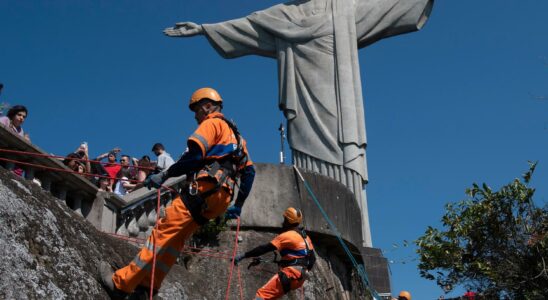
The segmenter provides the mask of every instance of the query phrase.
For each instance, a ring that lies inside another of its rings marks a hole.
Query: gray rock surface
[[[23,180],[0,167],[0,256],[0,299],[110,299],[98,281],[95,267],[99,260],[106,261],[117,267],[123,266],[131,260],[138,250],[135,246],[98,231],[82,217],[74,213],[62,202],[28,181]],[[210,257],[211,251],[231,252],[236,234],[233,230],[227,230],[215,235],[201,235],[194,238],[193,243],[201,250],[192,254],[182,254],[178,265],[174,266],[165,281],[157,298],[164,299],[224,299],[229,275],[229,260]],[[304,299],[366,299],[366,292],[358,282],[358,277],[347,262],[330,252],[330,247],[316,243],[319,260],[304,288]],[[248,262],[244,261],[240,267],[241,282],[236,269],[232,279],[230,299],[240,299],[240,284],[244,299],[252,298],[256,290],[276,272],[276,266],[271,263],[264,263],[255,268],[247,269]],[[240,249],[245,250],[266,242],[275,236],[274,232],[258,232],[251,229],[240,232],[241,238]],[[285,299],[303,299],[301,290],[288,295]],[[265,255],[265,259],[271,259],[273,255]],[[312,237],[318,240],[322,237]]]
[[[122,263],[126,258],[118,254],[134,251],[133,247],[117,241],[97,231],[81,217],[65,206],[63,202],[53,197],[30,182],[19,179],[4,169],[0,169],[0,254],[3,258],[0,262],[0,298],[5,299],[108,299],[107,295],[95,278],[95,263],[103,257],[112,258],[114,262]]]

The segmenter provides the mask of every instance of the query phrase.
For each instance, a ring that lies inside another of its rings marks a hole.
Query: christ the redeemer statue
[[[279,78],[279,106],[287,119],[288,139],[293,155],[293,161],[297,166],[329,176],[347,186],[355,195],[362,212],[362,227],[365,246],[372,247],[369,225],[367,204],[364,189],[367,182],[365,121],[358,56],[358,49],[384,38],[421,29],[426,21],[433,5],[433,0],[297,0],[273,6],[243,18],[212,24],[199,25],[191,22],[181,22],[163,32],[171,37],[187,37],[204,34],[219,54],[225,58],[232,58],[254,54],[277,59]]]

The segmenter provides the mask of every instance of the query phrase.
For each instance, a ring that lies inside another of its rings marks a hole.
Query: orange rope
[[[206,257],[218,258],[223,260],[227,259],[231,259],[230,253],[223,251],[204,249],[206,248],[193,247],[186,245],[182,248],[181,253]],[[119,239],[135,243],[142,245],[146,243],[146,239],[130,237],[119,235],[119,234],[104,232],[105,233]]]
[[[225,300],[228,300],[229,296],[230,289],[232,276],[235,263],[235,257],[237,252],[238,244],[238,238],[240,226],[240,219],[239,217],[235,220],[237,220],[237,226],[235,238],[233,254],[230,266],[230,272],[229,276],[227,289],[226,293]]]

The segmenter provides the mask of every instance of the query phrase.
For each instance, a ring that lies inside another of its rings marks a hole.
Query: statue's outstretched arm
[[[176,23],[174,27],[165,29],[164,34],[171,37],[190,37],[198,35],[206,35],[207,39],[217,52],[224,58],[233,58],[245,55],[260,55],[272,58],[276,58],[276,44],[275,37],[264,29],[259,24],[255,24],[246,17],[242,18],[211,24],[205,24],[199,25],[192,22],[184,22]]]
[[[431,11],[434,0],[370,0],[366,1],[355,1],[355,7],[356,33],[358,41],[358,46],[361,48],[369,45],[379,40],[393,36],[419,30],[425,23]]]
[[[203,29],[202,25],[197,24],[192,22],[178,22],[180,23],[176,23],[174,27],[171,27],[167,28],[163,31],[165,35],[172,37],[189,37],[202,34],[204,33],[204,29]]]

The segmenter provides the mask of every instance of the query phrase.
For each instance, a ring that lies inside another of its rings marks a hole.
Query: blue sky
[[[438,0],[428,23],[422,31],[381,41],[359,52],[364,91],[368,145],[369,184],[368,197],[374,246],[383,249],[391,264],[393,292],[408,288],[416,299],[435,299],[442,291],[433,283],[419,277],[412,247],[401,247],[404,240],[412,241],[422,234],[428,225],[439,226],[444,203],[464,199],[464,190],[474,182],[486,182],[496,189],[526,171],[528,159],[540,162],[532,183],[537,188],[536,201],[544,204],[548,193],[548,97],[548,69],[548,2],[540,0],[513,0],[458,1]],[[194,89],[204,86],[216,87],[226,101],[225,113],[236,120],[247,140],[254,161],[275,163],[278,159],[279,144],[278,125],[284,118],[277,108],[277,77],[275,60],[252,56],[231,60],[221,59],[204,38],[176,39],[165,38],[161,30],[179,21],[189,20],[199,23],[212,23],[239,17],[281,1],[34,1],[0,1],[0,80],[5,86],[0,102],[26,105],[30,111],[24,127],[35,144],[46,151],[61,155],[71,152],[83,141],[89,142],[92,156],[118,146],[132,156],[152,155],[150,148],[157,141],[163,142],[172,155],[177,156],[184,150],[186,138],[196,126],[193,116],[187,109],[187,99]]]

